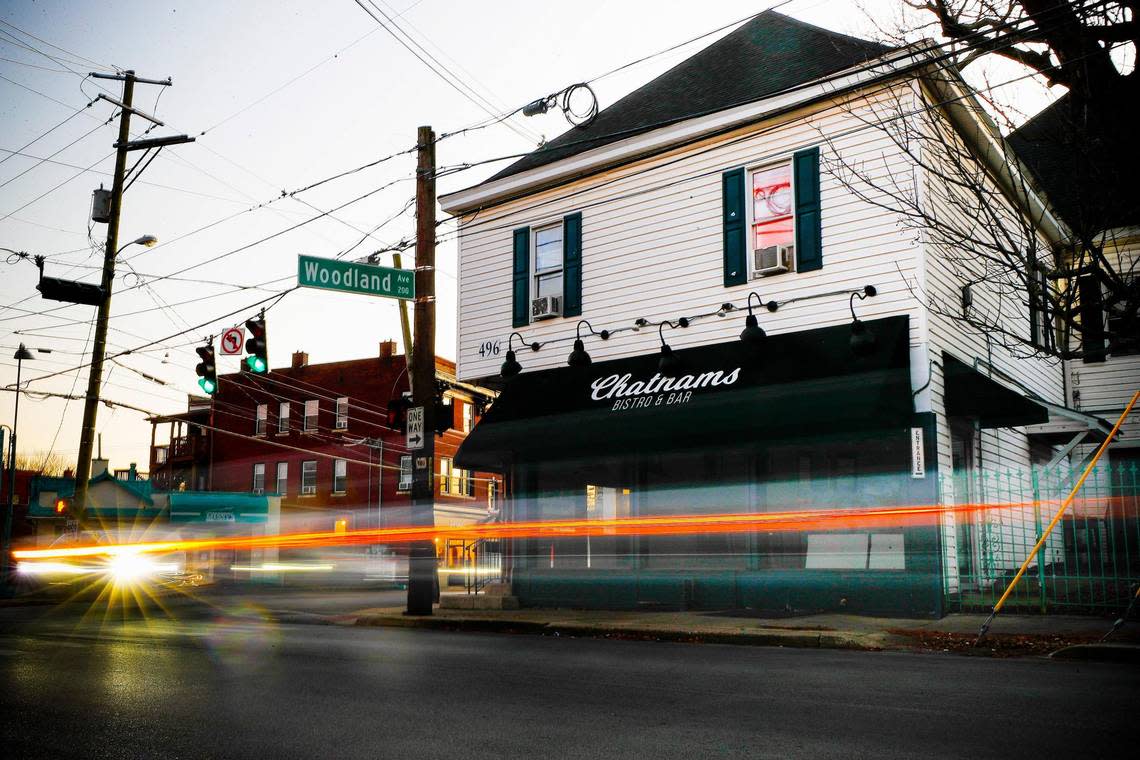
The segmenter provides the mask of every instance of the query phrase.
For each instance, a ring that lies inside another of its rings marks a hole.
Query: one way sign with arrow
[[[406,433],[406,445],[409,450],[418,450],[424,448],[424,416],[425,408],[422,406],[410,407],[407,412]]]

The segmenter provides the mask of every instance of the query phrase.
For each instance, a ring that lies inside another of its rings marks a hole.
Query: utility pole
[[[411,375],[414,405],[423,409],[423,448],[411,451],[413,471],[411,521],[414,526],[428,527],[434,525],[434,414],[436,390],[435,375],[435,301],[434,274],[436,225],[435,212],[435,137],[431,127],[421,126],[417,134],[416,223],[414,342]],[[413,542],[410,547],[407,604],[406,615],[431,615],[438,575],[434,543],[429,540]]]
[[[96,323],[87,390],[85,397],[77,464],[74,506],[81,524],[86,518],[88,484],[90,477],[92,448],[94,441],[109,320],[116,257],[119,250],[118,237],[128,153],[134,149],[159,150],[166,145],[192,142],[194,138],[184,136],[158,138],[130,143],[130,118],[135,113],[159,126],[164,124],[156,118],[133,108],[133,95],[136,82],[169,87],[172,80],[156,80],[137,77],[134,71],[128,70],[118,74],[90,74],[94,78],[119,80],[123,82],[122,99],[119,103],[103,94],[98,97],[120,107],[120,118],[113,182],[101,281],[102,294],[97,305]],[[138,242],[151,246],[156,239],[148,235],[146,243],[142,237]]]
[[[74,507],[82,524],[86,517],[87,497],[91,466],[91,454],[94,440],[109,319],[120,218],[127,157],[135,80],[133,71],[126,71],[123,81],[122,102],[116,152],[111,201],[101,281],[103,296],[98,306],[91,363],[89,369],[88,386],[85,398],[77,463]]]

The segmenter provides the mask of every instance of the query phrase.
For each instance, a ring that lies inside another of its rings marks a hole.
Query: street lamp
[[[123,245],[116,252],[116,256],[120,253],[127,247],[131,245],[142,245],[148,248],[155,246],[158,242],[158,238],[153,235],[144,235]]]
[[[8,477],[8,496],[4,521],[2,556],[0,560],[0,577],[6,585],[8,581],[8,569],[14,506],[16,459],[17,430],[22,366],[22,361],[35,359],[33,355],[22,342],[13,356],[17,363],[14,409],[9,448]]]

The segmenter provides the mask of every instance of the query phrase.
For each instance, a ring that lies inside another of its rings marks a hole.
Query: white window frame
[[[304,411],[303,432],[316,432],[319,428],[319,399],[309,399],[304,402]],[[312,405],[314,412],[310,415],[310,405]],[[310,420],[312,420],[312,424],[310,426]]]
[[[279,408],[277,424],[277,434],[285,434],[289,432],[290,412],[290,402],[283,401],[279,403]]]
[[[465,434],[470,433],[473,428],[475,423],[474,418],[474,405],[472,401],[468,400],[462,400],[463,407],[462,412],[462,432]]]
[[[264,436],[267,432],[268,410],[268,404],[257,404],[255,411],[255,429],[254,434],[258,436]]]
[[[264,494],[265,490],[265,482],[266,468],[265,463],[253,463],[252,485],[251,490],[252,493],[258,495]]]
[[[556,274],[562,277],[562,287],[557,296],[562,299],[565,294],[565,251],[566,245],[564,220],[560,218],[540,224],[534,225],[531,230],[530,249],[530,270],[529,277],[530,297],[532,301],[540,297],[538,286],[540,276],[544,277]],[[539,271],[538,266],[538,233],[559,227],[561,234],[561,251],[560,262],[558,266]],[[528,314],[530,305],[528,304]]]
[[[335,495],[342,495],[346,493],[347,485],[347,459],[333,459],[333,469],[332,488],[331,493]]]
[[[307,496],[315,495],[317,488],[317,460],[305,460],[302,463],[300,496]],[[306,483],[307,477],[311,474],[312,481],[310,485]]]
[[[403,455],[400,457],[399,470],[399,477],[397,483],[397,493],[405,493],[411,491],[413,478],[412,469],[412,455]]]
[[[755,173],[772,169],[784,165],[788,166],[790,178],[791,210],[792,228],[792,244],[794,248],[794,254],[790,262],[790,266],[787,272],[780,274],[788,274],[795,273],[798,269],[798,260],[799,248],[795,245],[797,228],[795,170],[793,155],[789,155],[784,159],[773,160],[745,167],[745,173],[746,217],[748,242],[746,248],[749,279],[753,278],[752,274],[755,257],[754,203],[753,196],[753,177]]]
[[[496,508],[498,485],[498,481],[493,478],[489,478],[487,481],[487,507],[489,512],[493,512]]]
[[[346,430],[348,427],[349,413],[349,397],[337,397],[335,404],[335,430]]]
[[[276,486],[275,484],[276,493],[280,496],[287,496],[288,466],[288,462],[277,462],[276,467]]]
[[[451,483],[455,470],[453,463],[453,459],[449,457],[439,457],[440,467],[440,480],[439,493],[442,495],[452,495]]]

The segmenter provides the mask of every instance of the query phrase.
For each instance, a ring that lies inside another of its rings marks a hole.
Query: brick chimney
[[[307,352],[297,351],[292,354],[291,365],[292,369],[299,369],[307,366],[309,362],[309,358]]]
[[[393,340],[385,340],[380,343],[380,359],[390,359],[395,355],[396,349],[396,342]]]

